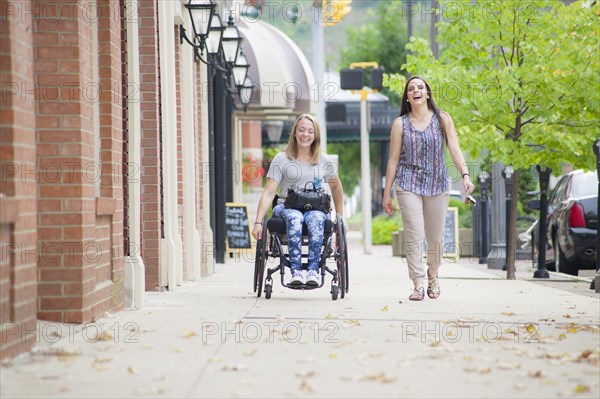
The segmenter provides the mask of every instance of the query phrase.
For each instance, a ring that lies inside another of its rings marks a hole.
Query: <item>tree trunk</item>
[[[507,270],[507,280],[514,280],[515,278],[516,243],[516,228],[517,212],[518,190],[520,171],[516,169],[513,176],[513,181],[511,193],[510,215],[509,224],[506,229],[509,229],[509,239],[506,245],[506,252],[507,256],[506,260]]]

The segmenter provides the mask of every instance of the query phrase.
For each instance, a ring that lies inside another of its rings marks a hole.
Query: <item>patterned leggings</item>
[[[325,219],[330,215],[320,211],[309,211],[304,214],[298,210],[285,208],[283,204],[278,204],[273,209],[272,216],[282,218],[286,223],[288,242],[289,257],[292,270],[301,270],[302,266],[301,246],[302,234],[302,225],[303,221],[307,225],[308,235],[308,269],[318,271],[324,234]]]

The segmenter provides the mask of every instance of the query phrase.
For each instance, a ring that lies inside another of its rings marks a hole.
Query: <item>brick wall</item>
[[[31,0],[3,1],[0,10],[0,85],[2,91],[0,99],[0,360],[28,350],[34,345],[35,336],[30,332],[35,330],[37,306],[36,255],[37,236],[35,172],[36,151],[35,144],[35,107],[33,69],[32,29],[33,23],[31,15],[23,10],[31,9]]]
[[[39,243],[38,248],[39,292],[38,318],[66,322],[86,322],[107,311],[117,311],[123,308],[123,275],[122,256],[113,252],[113,243],[122,243],[122,197],[120,161],[122,148],[120,46],[120,19],[114,8],[119,3],[105,3],[98,8],[98,17],[85,12],[95,8],[75,2],[52,1],[34,1],[34,28],[35,74],[37,107],[36,111],[38,162]],[[97,20],[97,44],[94,38]],[[45,12],[51,9],[55,10],[51,16]],[[56,89],[56,93],[45,88]]]
[[[144,261],[146,278],[145,282],[147,291],[160,289],[160,276],[159,267],[160,263],[159,242],[162,235],[162,224],[161,210],[162,206],[161,189],[161,156],[160,133],[160,91],[158,36],[157,0],[146,0],[138,2],[139,21],[140,58],[141,126],[141,214],[142,221],[141,234],[142,246],[141,250]]]

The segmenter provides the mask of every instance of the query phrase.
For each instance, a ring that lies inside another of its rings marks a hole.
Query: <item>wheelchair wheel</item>
[[[338,276],[339,291],[341,298],[345,298],[345,293],[348,292],[348,266],[347,243],[344,223],[339,216],[336,223],[336,247],[337,256],[336,261]]]
[[[267,248],[267,242],[269,238],[266,223],[267,225],[267,220],[265,217],[263,220],[263,227],[262,238],[257,241],[256,254],[255,258],[254,281],[254,292],[257,293],[257,297],[261,297],[263,284],[264,274],[268,257]]]

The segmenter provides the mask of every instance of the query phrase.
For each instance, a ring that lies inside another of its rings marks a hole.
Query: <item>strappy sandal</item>
[[[421,301],[424,299],[425,295],[425,291],[423,287],[418,287],[414,289],[413,293],[409,296],[409,300],[414,301]]]
[[[431,277],[428,271],[428,282],[427,293],[428,297],[432,299],[436,299],[440,296],[441,292],[437,274],[435,277]]]

